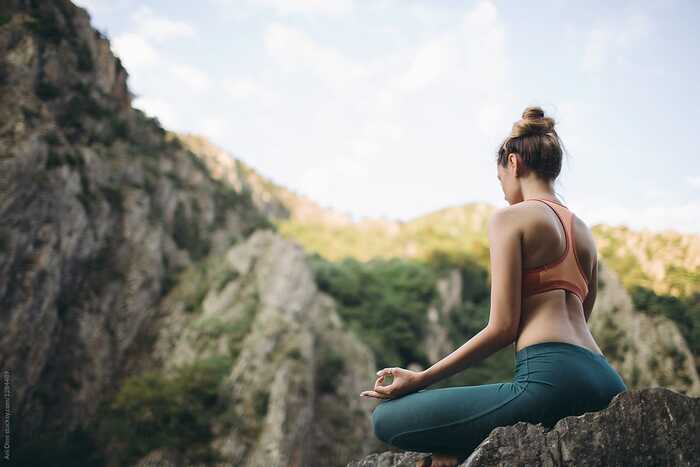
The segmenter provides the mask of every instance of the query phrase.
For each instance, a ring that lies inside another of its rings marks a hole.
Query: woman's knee
[[[372,420],[374,435],[380,440],[388,444],[394,434],[391,431],[391,426],[392,424],[388,418],[391,417],[391,410],[386,408],[385,403],[381,403],[374,408],[372,415]]]
[[[428,391],[424,389],[416,393],[403,396],[399,399],[385,400],[379,403],[374,409],[372,413],[372,423],[375,436],[380,440],[386,443],[399,447],[394,441],[396,436],[415,427],[409,426],[415,424],[411,419],[415,419],[414,412],[418,406],[425,408],[426,401],[421,393]]]

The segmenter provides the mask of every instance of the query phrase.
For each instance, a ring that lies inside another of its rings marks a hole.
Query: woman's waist
[[[522,318],[515,342],[515,348],[519,349],[542,342],[562,342],[580,346],[595,353],[600,353],[586,321],[584,313],[579,303],[575,306],[561,302],[561,300],[547,299],[537,296],[540,301],[523,307]]]

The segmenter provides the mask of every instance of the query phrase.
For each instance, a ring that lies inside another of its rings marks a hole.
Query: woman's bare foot
[[[417,461],[416,467],[456,467],[458,464],[458,458],[457,456],[438,454],[433,454],[429,456],[424,457]]]

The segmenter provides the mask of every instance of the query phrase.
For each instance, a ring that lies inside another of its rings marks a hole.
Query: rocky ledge
[[[700,466],[700,398],[687,396],[663,387],[655,387],[638,390],[631,390],[617,395],[605,410],[567,417],[559,421],[551,430],[547,430],[540,424],[535,425],[523,422],[509,426],[496,428],[459,467],[534,466],[552,467],[559,466],[600,467],[627,466]],[[349,463],[347,467],[385,467],[414,466],[417,459],[427,453],[387,451],[370,455],[360,460]]]

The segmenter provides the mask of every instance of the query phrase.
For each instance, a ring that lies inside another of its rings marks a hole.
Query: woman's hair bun
[[[550,117],[546,117],[543,110],[537,106],[529,106],[523,111],[521,120],[514,123],[511,135],[511,137],[515,137],[537,135],[542,135],[554,131],[555,121]]]
[[[542,180],[553,181],[560,174],[563,150],[563,144],[554,128],[556,120],[545,115],[543,110],[538,106],[527,106],[522,114],[522,118],[513,123],[511,132],[497,150],[496,161],[501,167],[507,167],[510,154],[515,153],[519,156],[523,164],[538,175]]]
[[[544,117],[544,111],[539,107],[532,106],[526,108],[523,113],[522,116],[523,119],[532,119],[534,120],[539,119],[543,119]]]

